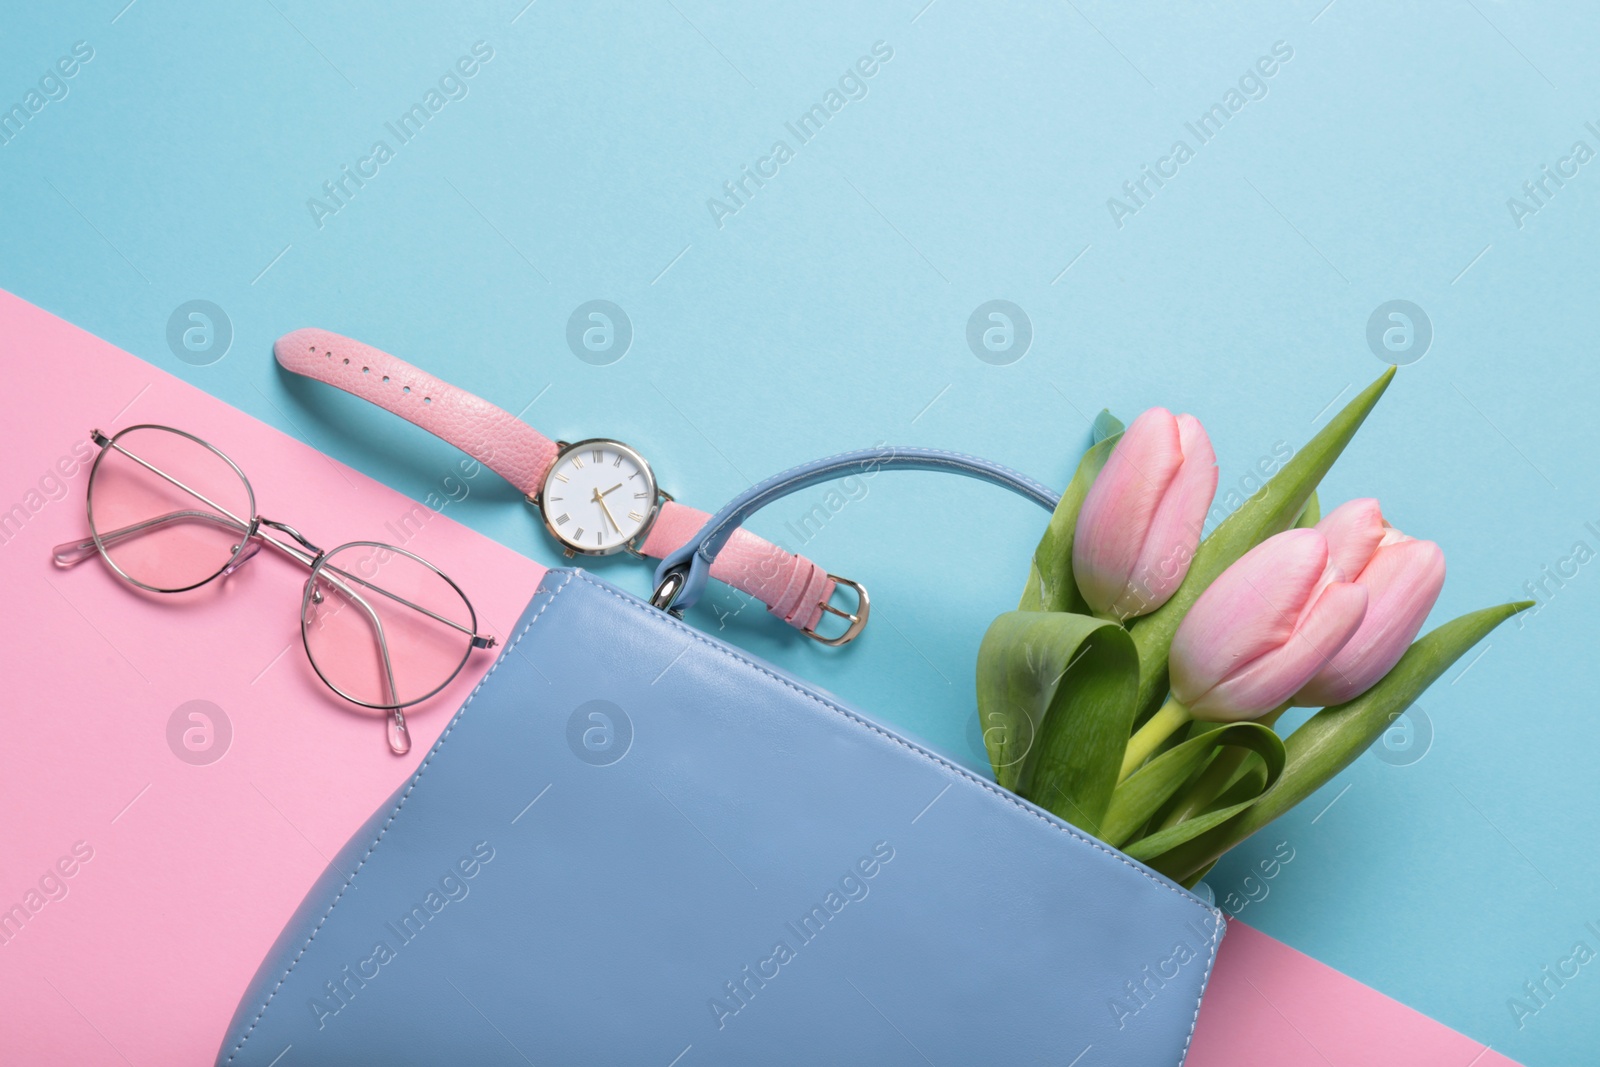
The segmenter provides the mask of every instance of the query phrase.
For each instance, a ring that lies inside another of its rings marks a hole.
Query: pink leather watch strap
[[[275,357],[286,370],[327,383],[389,410],[463,450],[505,478],[530,498],[538,494],[558,451],[555,443],[510,413],[374,347],[327,330],[306,327],[283,336],[274,344]],[[836,585],[821,567],[741,529],[736,532],[716,560],[710,575],[763,602],[773,614],[801,630],[814,630]],[[648,556],[662,558],[698,534],[709,514],[666,500],[638,550]]]
[[[814,630],[836,585],[823,569],[806,558],[791,553],[741,528],[735,531],[712,565],[710,575],[765,603],[772,614],[801,630]],[[707,513],[667,500],[654,521],[639,552],[660,559],[687,542],[700,532],[710,517]]]
[[[283,335],[274,345],[275,358],[287,370],[330,384],[397,414],[468,453],[530,496],[538,493],[557,452],[556,444],[510,413],[374,347],[323,329],[305,328]]]

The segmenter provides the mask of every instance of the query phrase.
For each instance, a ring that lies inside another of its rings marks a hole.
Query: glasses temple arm
[[[391,705],[388,709],[390,713],[389,745],[396,754],[403,755],[410,750],[410,736],[398,698],[398,689],[394,678],[392,662],[381,620],[370,604],[338,577],[329,576],[330,583],[363,609],[375,630],[385,673]],[[323,568],[324,575],[334,568]]]
[[[170,513],[101,534],[99,544],[111,545],[170,523],[186,521],[199,521],[208,522],[242,534],[248,531],[247,527],[231,518],[204,511],[186,510]],[[52,550],[52,559],[57,567],[70,568],[95,555],[98,550],[96,539],[92,536],[82,540],[56,545]]]

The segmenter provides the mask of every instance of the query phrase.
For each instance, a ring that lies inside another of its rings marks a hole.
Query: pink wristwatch
[[[282,336],[273,347],[277,360],[286,370],[330,384],[395,413],[468,453],[517,487],[541,514],[545,527],[568,556],[623,553],[662,558],[695,536],[710,516],[678,502],[661,489],[648,462],[633,447],[605,437],[569,443],[550,440],[517,417],[376,348],[326,330],[306,328]],[[859,633],[867,618],[868,598],[863,587],[741,529],[717,558],[710,574],[762,602],[770,612],[818,641],[832,645],[847,643]],[[853,612],[834,607],[830,601],[838,584],[851,588],[857,601]],[[824,613],[844,618],[847,628],[837,636],[825,636],[816,629]]]

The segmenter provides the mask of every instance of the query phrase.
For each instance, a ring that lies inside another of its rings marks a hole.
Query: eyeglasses
[[[370,541],[351,542],[324,551],[290,525],[259,516],[251,484],[234,461],[205,440],[168,426],[133,425],[109,437],[94,429],[90,437],[101,448],[90,471],[86,507],[91,537],[54,547],[54,564],[66,569],[98,554],[118,577],[139,588],[158,593],[181,593],[231,575],[267,545],[310,569],[301,600],[301,635],[309,662],[324,683],[342,698],[364,707],[388,711],[387,738],[396,755],[409,752],[410,738],[402,710],[435,696],[459,674],[473,650],[494,647],[495,638],[478,634],[475,611],[459,587],[433,565],[403,548]]]

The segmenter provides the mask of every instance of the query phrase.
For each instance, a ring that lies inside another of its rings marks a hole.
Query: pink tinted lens
[[[117,435],[99,457],[87,494],[91,526],[104,553],[122,574],[140,584],[161,591],[179,591],[199,584],[221,573],[239,549],[254,509],[246,482],[227,460],[199,441],[174,431],[156,427],[134,427]]]
[[[355,544],[340,547],[327,555],[309,579],[303,612],[303,630],[309,656],[324,679],[347,698],[372,707],[407,706],[429,697],[452,678],[470,654],[473,623],[470,607],[457,589],[431,566],[395,548],[372,544]]]

